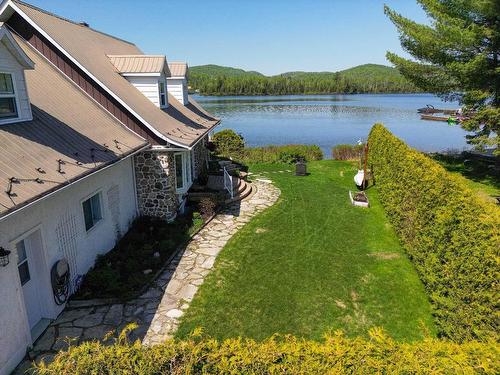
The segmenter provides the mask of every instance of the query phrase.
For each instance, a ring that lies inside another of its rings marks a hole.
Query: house
[[[133,219],[139,215],[150,215],[167,220],[172,220],[183,207],[188,189],[207,165],[207,136],[220,121],[205,111],[187,93],[187,64],[169,63],[164,55],[145,55],[134,44],[95,30],[85,23],[76,23],[17,0],[4,0],[0,7],[0,186],[0,374],[9,373],[25,355],[27,350],[46,327],[63,309],[67,297],[93,264],[96,256],[112,249],[117,239],[126,232]]]

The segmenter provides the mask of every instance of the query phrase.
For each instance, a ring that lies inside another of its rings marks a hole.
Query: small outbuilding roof
[[[166,67],[168,69],[164,72],[169,76],[168,67],[166,63],[166,59],[164,55],[108,55],[111,62],[115,67],[117,71],[121,74],[146,73],[162,73]]]

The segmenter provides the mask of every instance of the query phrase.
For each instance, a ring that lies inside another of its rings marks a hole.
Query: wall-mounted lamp
[[[8,265],[9,263],[9,256],[11,252],[12,251],[7,250],[2,247],[0,247],[0,266],[4,267]]]

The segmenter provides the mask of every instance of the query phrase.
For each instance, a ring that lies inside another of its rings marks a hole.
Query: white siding
[[[188,103],[187,80],[184,78],[167,78],[167,88],[168,92],[176,98],[180,102],[184,105]]]
[[[31,120],[31,109],[25,81],[24,69],[10,52],[2,41],[0,44],[0,72],[5,72],[13,74],[14,88],[16,96],[16,101],[19,117],[16,121],[23,120]],[[11,122],[15,119],[6,119],[4,120],[0,120],[0,124],[10,122]]]
[[[76,261],[79,274],[84,274],[93,265],[96,255],[106,253],[115,245],[117,228],[124,235],[137,213],[132,158],[128,158],[107,169],[90,176],[61,191],[22,210],[0,221],[0,246],[12,251],[9,266],[0,268],[0,374],[7,374],[22,358],[26,352],[26,348],[32,344],[17,266],[17,256],[13,246],[13,241],[37,226],[41,230],[44,262],[38,266],[44,271],[39,277],[39,291],[41,298],[43,317],[53,319],[62,311],[62,306],[58,306],[54,303],[50,283],[50,269],[54,263],[62,258],[61,239],[58,235],[58,230],[68,217],[72,217],[74,225],[67,227],[74,230]],[[97,191],[101,191],[101,198],[103,219],[86,233],[81,201]],[[119,204],[119,211],[115,208]]]
[[[151,77],[129,76],[124,77],[144,95],[150,100],[157,106],[160,107],[159,91],[159,87],[158,83],[159,81],[159,77]]]

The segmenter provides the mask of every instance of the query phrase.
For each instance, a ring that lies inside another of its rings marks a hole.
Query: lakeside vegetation
[[[387,66],[372,64],[367,64],[337,72],[289,72],[274,76],[265,76],[258,72],[213,65],[194,66],[189,68],[189,85],[192,90],[204,95],[281,95],[304,94],[375,93],[399,93],[420,92],[417,88],[403,77],[396,69]]]
[[[301,160],[306,161],[323,160],[323,153],[320,147],[316,145],[271,145],[259,147],[245,147],[245,142],[243,136],[230,129],[226,129],[214,134],[212,140],[216,155],[243,163],[292,163]]]

